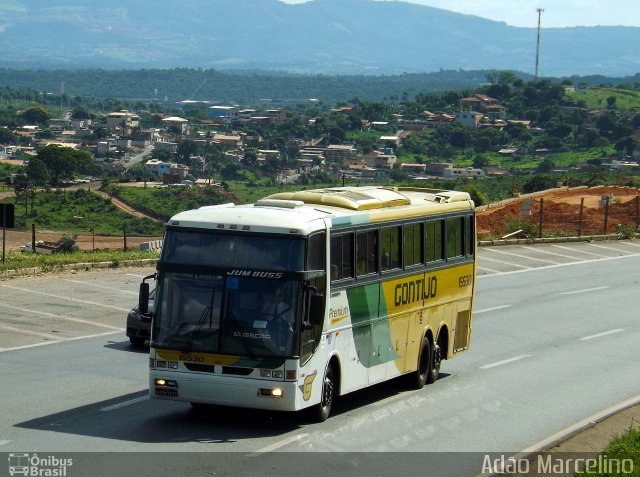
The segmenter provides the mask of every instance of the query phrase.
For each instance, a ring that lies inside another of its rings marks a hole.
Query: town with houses
[[[283,109],[244,109],[235,104],[223,105],[200,101],[184,100],[173,105],[172,111],[187,112],[197,108],[200,112],[197,120],[190,120],[178,115],[154,113],[160,120],[156,127],[142,127],[142,117],[150,112],[122,110],[111,112],[98,119],[76,118],[70,110],[61,118],[49,119],[46,126],[25,125],[12,132],[21,139],[19,144],[0,144],[0,160],[17,165],[27,164],[40,148],[52,145],[89,151],[104,173],[112,175],[124,174],[135,165],[141,166],[145,180],[154,180],[166,185],[206,186],[219,184],[207,169],[205,158],[195,154],[186,159],[178,154],[181,142],[189,141],[195,146],[217,146],[227,160],[242,167],[250,154],[258,167],[281,158],[285,151],[267,147],[260,131],[275,127],[287,120],[290,113]],[[399,162],[395,152],[407,137],[417,132],[432,130],[444,125],[458,125],[470,130],[485,128],[501,129],[509,125],[517,125],[536,134],[531,121],[509,118],[506,109],[498,100],[482,94],[461,98],[461,105],[458,112],[422,112],[416,115],[393,114],[389,120],[360,119],[361,129],[379,133],[376,145],[366,152],[352,142],[328,143],[324,137],[310,139],[289,137],[288,141],[295,146],[295,157],[274,173],[280,183],[295,183],[302,172],[325,171],[335,180],[383,183],[390,180],[393,170],[405,172],[407,178],[418,181],[461,178],[488,178],[508,175],[509,171],[499,166],[469,167],[456,167],[450,162]],[[614,169],[622,166],[637,167],[639,159],[637,150],[635,155],[624,160],[614,159],[605,164]],[[328,114],[352,116],[357,112],[357,106],[342,105],[333,108]],[[508,156],[518,153],[517,147],[505,146],[496,149],[500,155]],[[310,127],[318,118],[299,115]],[[96,137],[98,127],[107,132]],[[539,149],[533,152],[541,155],[547,149]]]

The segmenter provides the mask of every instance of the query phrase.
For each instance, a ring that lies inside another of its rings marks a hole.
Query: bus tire
[[[208,409],[209,405],[204,403],[196,402],[190,402],[190,404],[192,408],[195,412],[202,412]]]
[[[431,361],[427,375],[427,384],[430,384],[434,382],[438,379],[442,358],[442,352],[440,347],[438,344],[434,344],[431,356]]]
[[[145,338],[137,337],[130,337],[129,339],[132,346],[137,348],[141,348],[144,346],[145,342]]]
[[[423,341],[418,359],[417,368],[410,376],[410,383],[414,389],[422,389],[427,382],[431,364],[431,345],[429,339],[425,337]]]
[[[322,383],[321,400],[314,408],[314,420],[317,422],[322,422],[326,421],[330,414],[335,395],[335,389],[336,385],[334,372],[332,364],[328,362]]]

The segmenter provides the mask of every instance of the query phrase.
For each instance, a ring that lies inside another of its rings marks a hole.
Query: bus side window
[[[444,256],[443,251],[443,230],[444,220],[437,220],[439,221],[428,222],[426,225],[426,232],[425,236],[426,244],[426,258],[427,262],[431,262],[443,260]]]
[[[353,278],[354,274],[353,257],[354,233],[348,233],[331,237],[330,254],[331,252],[331,274],[330,278],[333,281],[349,278]]]
[[[447,254],[448,259],[459,257],[465,255],[464,226],[464,217],[447,218],[446,229],[446,234],[447,238],[446,242]]]
[[[421,222],[416,224],[405,225],[404,229],[403,242],[404,266],[409,267],[423,263],[423,230],[424,226]]]
[[[382,271],[396,269],[400,268],[400,246],[401,226],[394,226],[392,227],[386,227],[381,230],[381,267]]]
[[[474,220],[474,216],[466,216],[466,227],[465,229],[467,233],[467,255],[471,256],[474,255],[475,247],[475,243],[476,237],[475,239]]]
[[[320,232],[309,237],[307,253],[307,270],[325,270],[326,254],[326,232]]]
[[[378,233],[376,229],[363,232],[357,232],[356,253],[357,275],[360,276],[379,272],[378,271],[378,251],[377,247],[378,243],[377,237]]]

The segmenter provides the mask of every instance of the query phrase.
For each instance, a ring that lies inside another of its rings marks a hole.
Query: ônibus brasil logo
[[[38,477],[63,477],[67,476],[67,468],[73,465],[72,458],[60,458],[49,455],[45,457],[41,457],[37,454],[21,453],[10,453],[8,459],[9,473],[12,477],[18,475]]]

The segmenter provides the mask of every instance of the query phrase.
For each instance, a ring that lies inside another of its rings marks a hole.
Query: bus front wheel
[[[317,422],[324,422],[329,416],[335,395],[335,381],[333,367],[330,362],[326,369],[322,384],[321,401],[315,407],[314,417]]]
[[[429,374],[430,374],[432,361],[431,356],[431,345],[429,340],[425,337],[423,341],[418,360],[418,365],[417,370],[412,373],[411,378],[411,383],[414,389],[422,389],[427,382]]]

